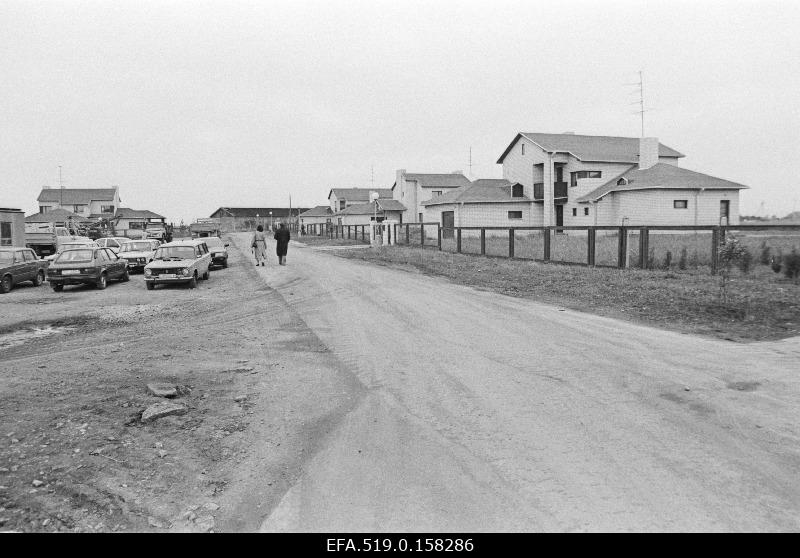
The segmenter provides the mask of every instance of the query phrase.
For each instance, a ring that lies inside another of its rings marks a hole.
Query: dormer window
[[[616,184],[619,186],[623,186],[628,185],[628,179],[624,177],[621,177],[617,182]]]
[[[523,186],[520,184],[516,184],[512,185],[512,197],[515,198],[519,198],[523,197],[524,193],[523,192]]]

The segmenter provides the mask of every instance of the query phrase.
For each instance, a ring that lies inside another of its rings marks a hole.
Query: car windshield
[[[81,248],[87,246],[85,243],[74,243],[72,244],[66,244],[62,245],[60,251],[63,252],[67,250],[72,250],[77,248]]]
[[[152,246],[150,242],[128,242],[121,246],[120,252],[127,252],[148,251],[152,250]]]
[[[11,252],[0,252],[0,263],[9,263],[13,262],[13,253]]]
[[[222,243],[221,239],[220,239],[216,237],[209,237],[205,239],[204,239],[206,243],[209,248],[219,248],[223,247],[223,243]]]
[[[193,247],[189,246],[172,246],[170,247],[160,247],[157,251],[155,257],[156,260],[163,259],[161,260],[178,259],[194,259],[195,255],[195,251]]]
[[[92,261],[93,257],[93,250],[89,249],[85,250],[77,249],[78,250],[73,249],[61,253],[55,261],[58,263],[79,262],[83,262]]]

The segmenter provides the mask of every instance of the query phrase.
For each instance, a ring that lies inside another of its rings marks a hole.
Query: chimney
[[[638,167],[643,170],[651,168],[659,162],[659,143],[658,138],[652,137],[642,137],[639,141],[639,163]]]

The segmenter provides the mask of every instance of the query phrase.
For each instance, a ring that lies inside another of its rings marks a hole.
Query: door
[[[729,224],[730,208],[730,200],[720,200],[720,223],[725,225]]]
[[[453,238],[454,234],[454,211],[444,211],[441,213],[442,231],[442,238]]]
[[[14,253],[14,260],[13,279],[14,283],[31,280],[33,277],[31,273],[31,268],[32,262],[26,261],[23,250],[16,250]]]
[[[560,227],[564,225],[564,211],[563,213],[564,205],[555,205],[555,224]]]

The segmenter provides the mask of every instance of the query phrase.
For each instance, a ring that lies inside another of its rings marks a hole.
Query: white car
[[[159,245],[158,241],[152,240],[130,240],[121,245],[118,252],[118,256],[127,260],[127,266],[129,271],[144,270],[145,266],[153,260],[156,250]]]
[[[199,278],[208,280],[212,258],[207,245],[203,239],[194,239],[176,241],[159,246],[152,261],[144,267],[144,277],[147,290],[153,290],[157,284],[188,283],[190,288],[195,288]]]
[[[118,253],[120,246],[124,243],[129,241],[131,239],[124,237],[104,237],[96,240],[97,245],[104,248],[108,248],[117,253]]]

